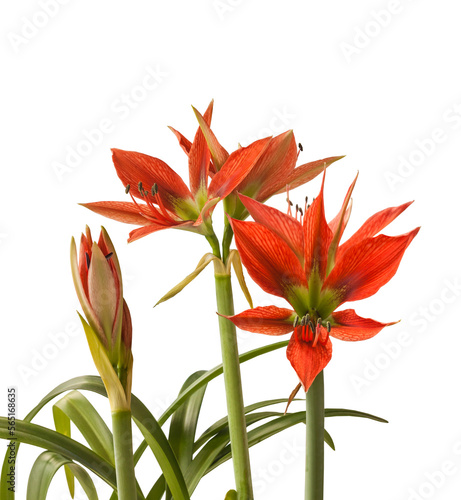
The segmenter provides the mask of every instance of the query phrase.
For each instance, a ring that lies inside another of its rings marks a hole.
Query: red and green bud
[[[130,312],[126,303],[123,298],[123,290],[121,272],[115,249],[105,229],[102,228],[98,242],[92,241],[91,230],[87,227],[85,233],[81,237],[78,255],[75,240],[71,241],[71,266],[75,288],[86,319],[81,318],[93,358],[104,382],[110,399],[112,394],[116,393],[112,400],[117,402],[115,406],[120,407],[121,403],[125,406],[129,398],[131,387],[132,356],[131,351],[132,329]]]

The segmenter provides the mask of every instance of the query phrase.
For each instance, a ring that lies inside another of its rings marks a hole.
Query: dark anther
[[[128,194],[130,190],[130,186],[131,188],[130,184],[127,184],[126,188],[125,189],[125,193]]]
[[[299,317],[297,316],[296,316],[293,323],[293,328],[296,328],[298,325],[299,321]]]
[[[331,323],[329,322],[326,323],[327,331],[329,334],[331,330]]]
[[[303,210],[300,206],[298,209],[299,213],[300,211],[301,216],[303,216]]]
[[[85,253],[86,258],[87,270],[89,270],[90,266],[90,261],[91,263],[90,257],[88,253]]]
[[[291,205],[289,206],[293,206],[293,202],[288,199],[285,200]]]
[[[108,260],[113,256],[113,252],[111,252],[106,255],[105,256],[106,260]]]
[[[156,183],[154,183],[151,189],[151,193],[153,197],[154,196],[158,193],[158,187]]]
[[[303,147],[301,143],[298,143],[298,146],[301,152],[303,151]]]

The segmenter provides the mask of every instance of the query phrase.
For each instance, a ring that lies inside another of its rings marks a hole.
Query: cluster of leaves
[[[64,466],[70,493],[74,497],[75,477],[81,485],[89,500],[98,500],[98,495],[88,470],[102,479],[114,490],[110,500],[117,499],[113,441],[111,431],[93,406],[81,391],[88,391],[104,396],[108,396],[99,376],[85,376],[72,379],[58,386],[42,399],[38,405],[21,421],[16,421],[15,437],[18,442],[29,444],[46,450],[37,458],[30,473],[27,491],[27,500],[45,500],[52,480],[58,470]],[[137,396],[132,395],[132,412],[133,420],[145,439],[135,452],[134,459],[137,464],[147,447],[152,451],[162,471],[161,475],[146,496],[138,489],[138,500],[156,500],[165,499],[187,500],[205,475],[231,458],[227,417],[221,418],[197,437],[196,432],[202,403],[208,383],[223,373],[222,364],[208,371],[199,371],[191,375],[185,382],[176,399],[157,420]],[[247,406],[245,410],[247,427],[254,426],[247,434],[250,447],[296,424],[306,422],[305,411],[285,413],[268,408],[288,402],[286,398],[263,401]],[[49,403],[63,393],[67,393],[53,405],[53,414],[56,431],[32,423],[33,418]],[[264,354],[287,346],[288,341],[284,341],[250,351],[239,356],[242,363]],[[14,500],[16,494],[8,488],[6,473],[9,469],[8,453],[4,459],[0,489],[0,500]],[[382,422],[387,422],[379,417],[357,411],[341,409],[325,409],[325,416],[353,416],[367,418]],[[10,439],[7,419],[0,416],[0,438]],[[71,422],[86,440],[87,446],[71,438]],[[325,430],[325,442],[334,450],[334,444],[330,435]],[[162,426],[171,418],[169,436],[164,433]],[[232,489],[226,496],[227,500],[234,498],[235,493]]]

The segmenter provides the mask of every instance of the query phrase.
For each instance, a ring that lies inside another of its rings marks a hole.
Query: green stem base
[[[317,376],[306,395],[306,459],[305,492],[305,500],[323,500],[324,482],[324,377],[322,371]]]
[[[116,471],[117,489],[118,500],[135,500],[137,497],[136,483],[134,471],[134,467],[132,439],[131,412],[126,410],[112,412],[112,426],[114,442],[115,464]]]

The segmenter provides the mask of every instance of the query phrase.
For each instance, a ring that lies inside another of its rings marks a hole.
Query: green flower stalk
[[[74,283],[86,320],[80,316],[94,362],[107,391],[112,413],[117,491],[119,500],[131,500],[136,498],[136,482],[134,472],[131,419],[131,388],[133,359],[131,350],[132,328],[130,312],[124,299],[121,272],[115,249],[106,231],[102,228],[99,241],[94,243],[88,226],[81,238],[79,255],[73,238],[71,245],[71,264]]]

